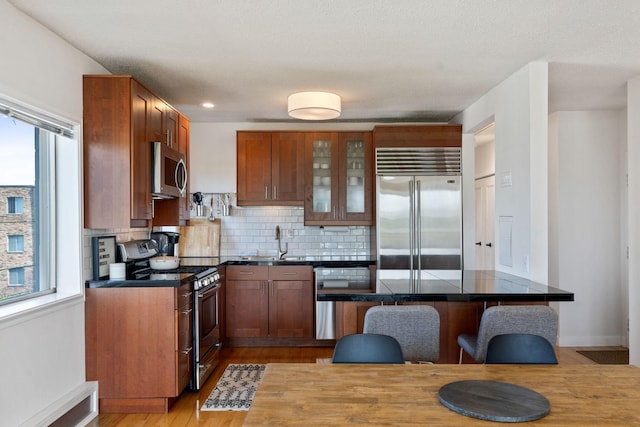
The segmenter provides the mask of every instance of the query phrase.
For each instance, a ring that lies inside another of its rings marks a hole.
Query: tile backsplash
[[[239,207],[231,206],[230,215],[221,217],[221,256],[259,255],[268,256],[277,255],[278,244],[275,238],[275,227],[280,226],[282,247],[288,243],[288,256],[369,256],[373,253],[372,246],[372,227],[362,226],[332,227],[304,226],[304,212],[302,207]]]
[[[232,194],[228,216],[220,216],[219,203],[214,215],[221,220],[220,247],[220,256],[227,257],[249,255],[274,256],[278,254],[278,244],[275,238],[275,227],[280,226],[282,247],[288,244],[288,256],[375,256],[374,234],[376,228],[367,226],[323,227],[304,225],[304,211],[302,207],[240,207],[232,206],[236,196]],[[149,238],[150,228],[139,229],[84,229],[84,247],[83,268],[85,280],[90,279],[92,274],[91,236],[115,235],[117,242]]]

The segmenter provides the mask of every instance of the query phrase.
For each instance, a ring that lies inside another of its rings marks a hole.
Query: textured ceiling
[[[286,102],[289,93],[306,90],[329,90],[342,96],[343,115],[337,121],[446,121],[520,68],[533,61],[549,61],[550,110],[623,108],[626,102],[625,81],[640,74],[640,0],[292,0],[136,0],[132,1],[112,0],[8,0],[15,6],[106,67],[110,72],[131,74],[196,122],[287,121]],[[215,103],[215,108],[207,111],[199,105],[206,100]]]

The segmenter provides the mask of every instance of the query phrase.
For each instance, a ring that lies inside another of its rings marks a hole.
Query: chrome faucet
[[[282,250],[281,245],[281,234],[280,227],[276,225],[275,234],[275,238],[278,242],[278,258],[279,260],[283,259],[284,255],[287,254],[288,250],[288,244],[286,241],[284,251]]]

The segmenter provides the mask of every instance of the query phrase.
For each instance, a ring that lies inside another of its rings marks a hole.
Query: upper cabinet
[[[306,158],[304,220],[305,225],[373,225],[373,152],[370,132],[316,132],[306,134],[305,151]]]
[[[462,143],[462,125],[452,124],[445,124],[443,125],[411,125],[401,126],[387,125],[375,126],[373,132],[373,138],[375,147],[400,147],[404,148],[411,147],[461,147]]]
[[[304,133],[298,132],[267,132],[237,131],[237,202],[239,206],[294,205],[303,205],[304,195]]]
[[[179,115],[173,118],[174,110],[129,75],[88,75],[83,77],[83,150],[84,172],[84,228],[115,228],[148,227],[152,225],[179,225],[179,199],[154,206],[151,196],[151,142],[156,141],[177,145]]]

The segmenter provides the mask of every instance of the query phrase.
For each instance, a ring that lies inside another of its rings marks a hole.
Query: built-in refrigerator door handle
[[[417,201],[416,206],[416,225],[415,229],[416,237],[417,245],[416,243],[417,261],[418,264],[417,269],[417,275],[419,280],[421,280],[421,242],[421,206],[421,182],[418,180],[416,180],[416,197]]]
[[[414,258],[415,252],[415,221],[415,183],[412,179],[409,183],[409,201],[410,205],[409,210],[409,258],[410,280],[410,288],[413,293],[415,285]]]

